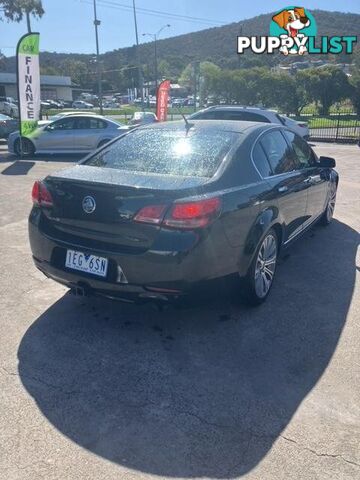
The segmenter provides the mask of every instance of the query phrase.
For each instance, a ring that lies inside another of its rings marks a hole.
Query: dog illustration
[[[299,37],[304,37],[304,34],[299,33],[299,31],[306,27],[310,26],[310,19],[306,16],[304,8],[300,7],[294,7],[294,9],[286,9],[273,16],[272,19],[282,28],[287,31],[288,37],[292,38]],[[289,52],[303,54],[307,51],[306,47],[302,46],[298,51],[294,49]],[[286,48],[283,51],[284,55],[289,53]]]

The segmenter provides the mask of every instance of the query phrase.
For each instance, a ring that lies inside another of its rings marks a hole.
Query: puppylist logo
[[[356,36],[327,36],[317,37],[317,25],[314,17],[306,8],[294,6],[289,6],[277,12],[271,17],[270,26],[270,36],[237,36],[237,50],[238,54],[242,54],[249,49],[256,54],[280,52],[285,55],[293,54],[302,55],[306,53],[313,54],[339,54],[344,52],[350,55],[353,51],[354,44],[358,41]]]

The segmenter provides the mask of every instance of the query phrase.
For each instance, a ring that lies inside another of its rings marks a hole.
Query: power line
[[[139,7],[137,7],[137,12],[146,15],[154,16],[162,18],[167,18],[185,21],[192,23],[198,23],[210,26],[217,25],[225,25],[227,22],[221,22],[204,18],[177,14],[156,10]],[[109,0],[98,0],[98,2],[101,6],[118,10],[127,11],[131,11],[132,7],[128,5],[123,4]],[[90,0],[79,0],[83,3],[90,3]]]

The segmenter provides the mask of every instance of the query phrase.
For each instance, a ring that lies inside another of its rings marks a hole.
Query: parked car
[[[79,109],[91,109],[95,107],[90,103],[81,100],[77,100],[73,102],[72,107],[72,108]]]
[[[50,103],[46,101],[42,101],[40,102],[41,110],[42,111],[46,111],[51,109],[52,107]]]
[[[47,99],[46,102],[47,103],[49,103],[50,107],[54,109],[58,109],[63,108],[63,107],[62,103],[56,100],[51,99]]]
[[[2,114],[0,114],[0,138],[4,138],[7,139],[10,133],[15,132],[18,128],[18,120],[13,119],[10,117],[6,115]]]
[[[35,265],[49,277],[81,294],[90,294],[141,301],[148,299],[164,300],[178,297],[192,290],[198,283],[232,274],[240,277],[239,295],[245,292],[248,300],[256,304],[263,302],[270,292],[280,251],[298,238],[319,219],[326,225],[330,222],[334,211],[338,179],[333,158],[318,157],[302,138],[285,126],[262,123],[219,121],[195,121],[188,123],[178,122],[159,123],[132,130],[87,157],[77,165],[57,172],[33,184],[33,207],[29,219],[29,232],[31,248]]]
[[[16,100],[11,97],[0,97],[0,113],[2,113],[9,116],[14,118],[18,118],[19,114],[19,111],[18,106]]]
[[[65,116],[45,126],[41,126],[32,134],[31,138],[22,138],[22,156],[28,156],[38,153],[76,153],[89,152],[105,144],[122,133],[119,129],[123,126],[119,123],[98,115],[91,115],[84,114],[80,115]],[[19,132],[15,132],[9,135],[8,142],[8,146],[9,152],[17,155],[21,155],[21,148]]]
[[[132,117],[129,122],[130,125],[142,125],[157,122],[158,120],[154,112],[134,112],[133,116]]]
[[[103,108],[115,109],[119,108],[119,105],[116,101],[112,100],[104,100],[103,103]]]
[[[174,98],[173,100],[172,98],[171,104],[172,108],[181,107],[186,105],[187,104],[187,100],[183,98]]]
[[[222,105],[220,106],[214,106],[204,109],[193,114],[189,117],[190,119],[223,120],[231,120],[254,121],[268,123],[272,123],[284,125],[290,128],[306,140],[308,140],[310,136],[309,128],[306,122],[298,122],[285,116],[279,114],[275,111],[257,107],[233,106],[226,106]]]

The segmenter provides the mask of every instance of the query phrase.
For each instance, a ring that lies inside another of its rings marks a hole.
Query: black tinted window
[[[292,146],[297,160],[300,168],[305,168],[313,166],[315,163],[315,157],[313,152],[308,144],[303,139],[293,132],[286,130],[285,134]]]
[[[213,176],[222,160],[238,137],[234,132],[220,132],[215,130],[203,131],[191,131],[187,133],[185,129],[154,129],[136,130],[120,138],[115,142],[88,160],[86,165],[105,167],[136,172],[186,176],[202,176],[209,177]]]
[[[296,169],[296,165],[291,151],[285,139],[280,131],[274,131],[265,134],[262,138],[261,143],[263,147],[268,159],[272,169],[273,174],[279,174],[292,171]]]
[[[206,120],[211,119],[222,119],[222,112],[218,112],[211,110],[213,111],[210,111],[200,112],[191,116],[190,118],[198,119],[202,119]]]
[[[250,121],[266,123],[270,123],[270,121],[263,115],[256,113],[243,110],[235,111],[237,110],[214,110],[205,112],[194,115],[192,118],[203,119],[227,120],[244,121]]]
[[[225,113],[223,118],[227,120],[251,121],[254,122],[270,123],[270,121],[264,116],[263,115],[252,112],[242,111],[234,111],[232,112],[230,111]]]
[[[84,129],[89,129],[90,127],[90,119],[86,117],[77,117],[76,122],[76,128],[79,129],[83,130]]]
[[[107,127],[107,123],[102,120],[97,118],[90,118],[90,129],[103,129]]]
[[[258,141],[254,148],[253,153],[253,160],[255,164],[255,165],[262,177],[267,177],[271,175],[272,173],[269,163],[262,147],[260,143]]]
[[[75,118],[73,117],[71,118],[67,118],[60,120],[57,121],[49,125],[48,128],[54,130],[67,130],[74,129],[75,127]]]

